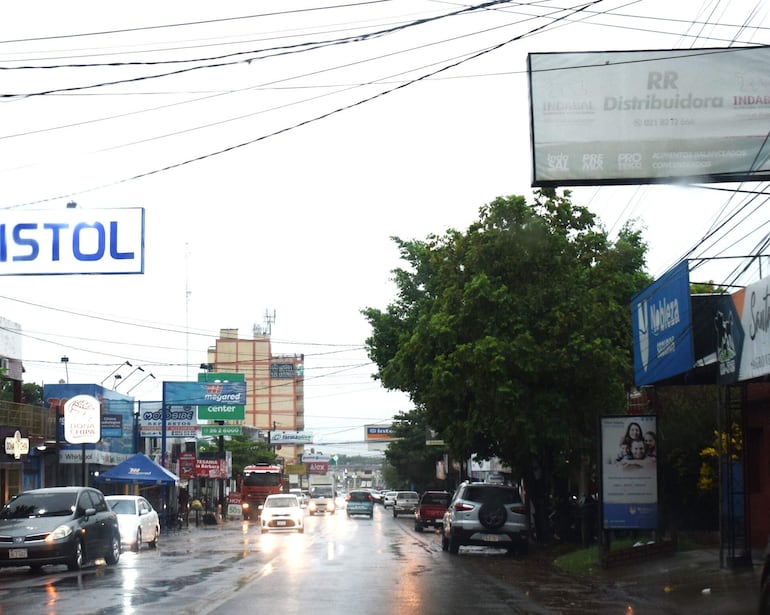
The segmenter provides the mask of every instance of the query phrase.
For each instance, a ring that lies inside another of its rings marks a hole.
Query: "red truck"
[[[439,527],[443,525],[443,517],[449,503],[449,493],[441,491],[426,491],[421,496],[417,507],[414,514],[415,519],[414,530],[420,532],[428,526]]]
[[[263,504],[268,495],[281,493],[288,490],[283,472],[283,468],[279,465],[264,463],[244,466],[240,489],[241,503],[243,518],[247,520],[257,519],[259,515],[259,506]]]

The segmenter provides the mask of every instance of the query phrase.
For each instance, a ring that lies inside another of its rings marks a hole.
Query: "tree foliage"
[[[498,457],[524,476],[535,458],[542,464],[566,464],[594,452],[596,416],[624,411],[627,388],[633,384],[629,299],[650,282],[643,272],[646,248],[640,232],[625,226],[613,244],[588,210],[573,204],[568,191],[541,190],[531,205],[521,196],[500,197],[480,209],[480,218],[463,233],[450,229],[443,235],[430,235],[425,241],[394,239],[407,266],[393,271],[398,296],[384,311],[370,307],[363,311],[373,331],[366,343],[369,355],[378,367],[377,376],[386,388],[407,392],[417,407],[424,408],[426,422],[437,429],[456,458],[464,459],[474,452],[481,458]]]
[[[426,436],[428,432],[428,425],[425,419],[425,411],[420,409],[414,409],[410,411],[399,413],[395,418],[393,424],[393,436],[398,439],[390,443],[385,454],[388,466],[394,470],[394,474],[390,474],[385,478],[390,487],[421,491],[443,487],[443,483],[436,478],[436,464],[443,456],[443,450],[432,447],[426,445]]]

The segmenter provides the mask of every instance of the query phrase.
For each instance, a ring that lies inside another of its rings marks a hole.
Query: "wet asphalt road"
[[[157,552],[144,547],[139,554],[124,552],[117,567],[98,564],[79,572],[68,572],[64,566],[46,567],[40,575],[24,569],[0,569],[0,614],[134,614],[163,611],[190,614],[270,612],[286,615],[317,613],[395,614],[512,613],[600,613],[630,615],[653,613],[755,613],[757,569],[726,575],[711,554],[694,554],[691,558],[665,559],[611,571],[584,581],[556,571],[546,556],[536,551],[528,558],[512,558],[490,549],[462,548],[459,557],[442,552],[438,532],[415,533],[408,517],[395,519],[378,505],[374,518],[347,518],[343,510],[332,516],[306,517],[305,533],[261,534],[256,526],[231,520],[216,526],[199,526],[162,536]]]

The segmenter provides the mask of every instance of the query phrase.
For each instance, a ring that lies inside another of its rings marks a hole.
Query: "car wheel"
[[[395,518],[397,517],[397,513],[394,507],[393,512],[393,517]]]
[[[135,539],[135,543],[132,550],[135,552],[139,552],[141,545],[142,538],[141,529],[137,529],[137,533]]]
[[[459,553],[459,549],[460,545],[456,535],[453,533],[451,531],[448,540],[448,549],[449,553],[455,555]]]
[[[159,532],[159,528],[157,526],[154,531],[154,535],[152,540],[149,543],[150,548],[155,549],[157,549],[158,545]]]
[[[505,523],[508,516],[504,507],[501,503],[484,503],[479,510],[478,518],[481,525],[488,529],[500,529]]]
[[[442,551],[447,551],[448,549],[448,540],[444,533],[442,531],[441,542]]]
[[[261,531],[262,534],[264,534],[268,533],[268,530],[264,528],[262,528]]]
[[[348,519],[351,518],[351,514],[349,513],[347,513],[347,517]]]
[[[422,526],[419,522],[415,522],[414,527],[415,531],[420,532],[424,531]]]
[[[67,564],[68,569],[71,571],[76,571],[81,569],[84,563],[84,552],[82,542],[78,539],[75,545],[75,550],[71,559]]]
[[[372,513],[370,514],[369,515],[369,519],[373,519],[373,513]]]
[[[117,564],[120,558],[121,550],[121,543],[119,535],[114,534],[111,541],[109,549],[104,558],[107,565],[112,566]]]
[[[304,527],[300,527],[299,529],[298,527],[298,533],[303,534],[304,532]]]

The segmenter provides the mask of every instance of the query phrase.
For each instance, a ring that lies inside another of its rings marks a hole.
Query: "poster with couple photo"
[[[658,525],[658,474],[657,417],[646,415],[605,417],[601,419],[602,500],[603,523],[605,529],[655,529]]]

